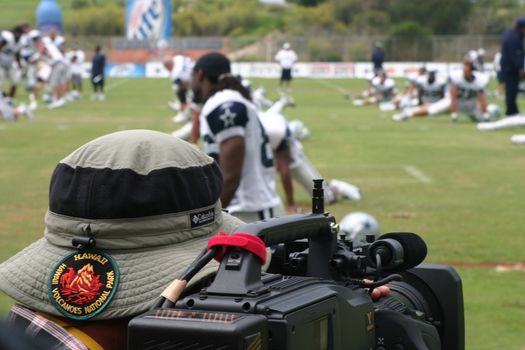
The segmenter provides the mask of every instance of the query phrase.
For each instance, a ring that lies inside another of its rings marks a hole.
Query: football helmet
[[[499,106],[495,104],[489,104],[487,107],[487,112],[490,116],[490,119],[493,120],[500,118],[501,114],[501,110]]]
[[[348,214],[342,219],[340,223],[340,227],[341,231],[345,234],[347,240],[352,240],[354,243],[354,245],[358,245],[362,244],[367,243],[366,238],[367,235],[373,235],[377,239],[380,233],[379,230],[379,224],[377,220],[371,215],[367,213],[363,212],[353,212]]]
[[[298,140],[302,140],[307,138],[310,136],[310,132],[308,128],[306,127],[302,121],[298,120],[292,120],[290,121],[289,122],[289,128],[293,136]]]

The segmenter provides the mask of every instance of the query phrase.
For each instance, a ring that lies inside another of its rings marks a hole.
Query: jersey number
[[[274,163],[273,162],[271,147],[269,142],[269,138],[265,132],[263,127],[261,123],[259,122],[262,137],[263,141],[261,145],[261,157],[262,163],[266,168],[273,167]]]

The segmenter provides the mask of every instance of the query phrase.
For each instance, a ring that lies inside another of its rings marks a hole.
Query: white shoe
[[[176,116],[173,117],[173,122],[178,123],[183,123],[191,121],[192,117],[191,115],[191,111],[188,108],[183,111],[179,112]]]
[[[483,131],[491,131],[495,130],[493,123],[489,122],[480,122],[482,123],[478,123],[477,126],[478,130]]]
[[[17,111],[23,115],[29,120],[32,120],[33,118],[33,116],[30,109],[24,104],[21,104],[17,107]]]
[[[515,143],[516,144],[525,144],[525,134],[516,134],[511,137],[511,142]]]
[[[56,101],[51,103],[48,107],[50,109],[54,109],[62,107],[66,104],[66,102],[65,98],[62,98]]]
[[[177,112],[181,111],[180,110],[180,103],[177,101],[170,101],[169,103],[168,101],[168,106],[173,110]]]
[[[408,115],[405,115],[407,114],[403,112],[401,113],[395,114],[392,116],[392,120],[397,121],[406,121],[408,119]]]
[[[353,200],[360,200],[362,197],[358,188],[355,186],[349,183],[342,181],[334,179],[329,182],[329,186],[335,189],[337,192],[341,197]]]
[[[32,101],[29,105],[29,107],[28,107],[30,111],[33,111],[37,109],[38,108],[38,104],[37,101]]]
[[[362,106],[364,105],[364,101],[360,99],[356,99],[352,101],[352,104],[355,106]]]
[[[101,93],[100,93],[98,98],[100,102],[101,101],[104,101],[105,99],[105,94]]]

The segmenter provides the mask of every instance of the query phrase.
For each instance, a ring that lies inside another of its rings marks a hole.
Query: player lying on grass
[[[15,121],[21,116],[25,116],[29,119],[32,119],[32,115],[31,112],[27,106],[23,104],[18,105],[20,106],[15,106],[11,99],[6,96],[3,92],[0,92],[0,117],[8,121]]]
[[[525,126],[525,115],[516,115],[511,117],[507,117],[497,121],[479,123],[477,126],[478,130],[483,131],[489,131],[506,128],[512,128],[516,127]]]

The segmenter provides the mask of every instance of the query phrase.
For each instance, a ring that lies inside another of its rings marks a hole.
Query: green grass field
[[[525,349],[523,322],[525,311],[525,271],[496,272],[490,263],[525,261],[525,189],[523,178],[525,171],[525,148],[510,144],[510,137],[516,130],[481,133],[466,118],[453,126],[447,117],[423,118],[401,123],[392,122],[390,113],[381,113],[374,107],[355,107],[342,97],[341,88],[355,93],[364,88],[365,82],[345,80],[304,80],[294,81],[294,95],[299,106],[284,111],[290,119],[302,119],[311,131],[311,137],[304,142],[305,151],[326,179],[337,178],[347,180],[359,186],[365,196],[361,202],[342,201],[327,208],[339,219],[350,211],[361,210],[371,213],[381,222],[381,232],[404,230],[420,233],[429,246],[428,262],[454,263],[463,280],[466,320],[466,341],[468,349]],[[172,94],[167,80],[109,79],[106,102],[90,102],[88,96],[81,101],[56,111],[40,108],[33,123],[24,120],[14,123],[0,122],[0,261],[4,261],[29,243],[41,237],[50,176],[57,162],[86,141],[117,130],[143,128],[169,132],[175,129],[167,103]],[[253,86],[264,85],[275,98],[276,80],[253,80]],[[2,295],[0,299],[0,314],[5,315],[13,301]],[[304,207],[311,205],[308,195],[298,191],[299,203]],[[425,177],[413,176],[414,169]]]

